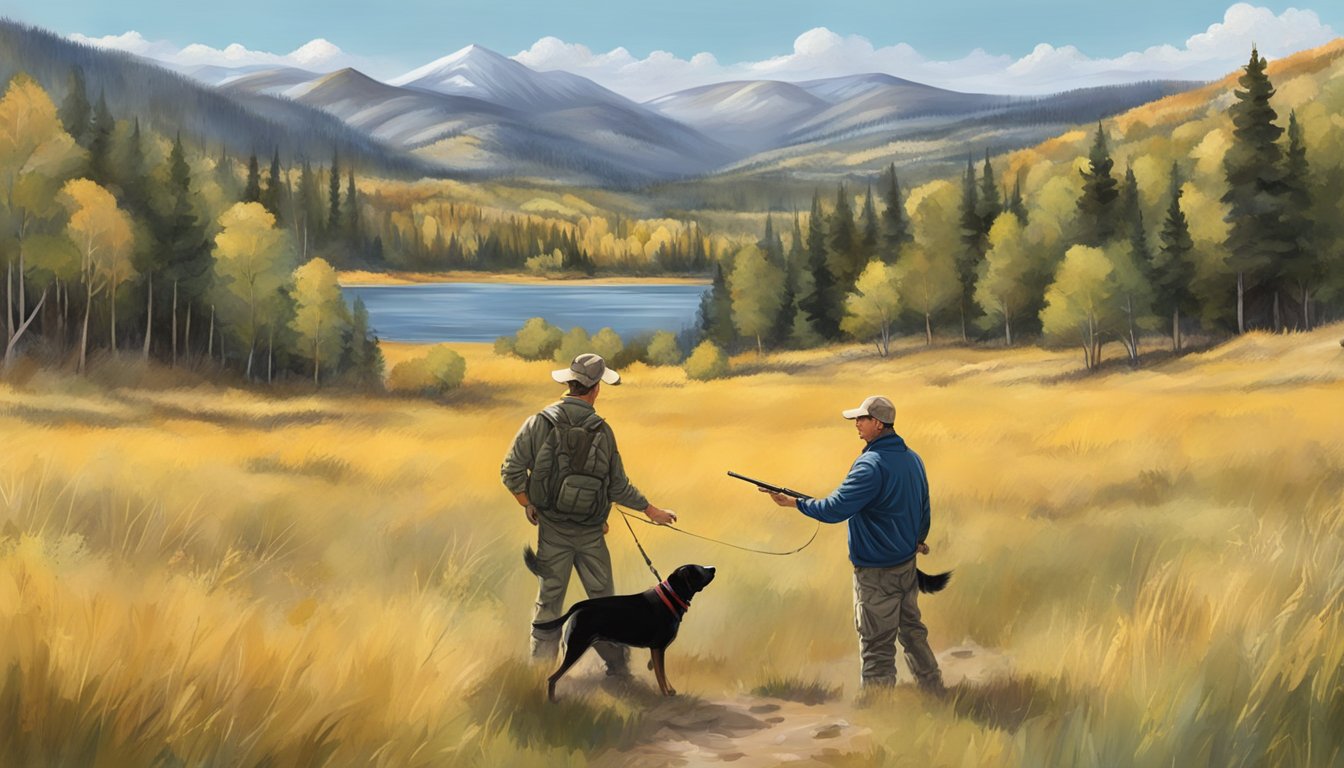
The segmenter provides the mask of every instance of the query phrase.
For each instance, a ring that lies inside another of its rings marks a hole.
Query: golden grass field
[[[877,392],[897,402],[897,429],[927,461],[935,515],[925,571],[956,569],[948,591],[921,599],[935,652],[969,641],[1004,655],[1012,672],[960,685],[949,700],[926,699],[909,687],[856,708],[858,662],[844,526],[825,527],[813,546],[787,559],[748,554],[641,525],[638,533],[664,573],[684,561],[718,566],[720,578],[698,598],[667,658],[683,707],[754,691],[839,690],[826,704],[873,732],[867,748],[831,761],[851,765],[1342,765],[1344,757],[1344,328],[1290,336],[1253,335],[1134,372],[1118,366],[1084,377],[1075,351],[903,346],[888,360],[859,347],[739,358],[733,379],[689,383],[680,369],[633,366],[597,403],[615,428],[630,477],[657,504],[677,510],[686,529],[755,546],[792,549],[813,527],[723,474],[730,469],[819,494],[838,484],[861,443],[838,412]],[[547,365],[494,356],[487,345],[456,345],[469,362],[465,386],[442,401],[316,393],[279,397],[197,382],[166,390],[122,370],[115,386],[42,371],[0,389],[0,765],[378,766],[622,764],[621,751],[651,738],[651,674],[632,695],[585,683],[592,666],[561,682],[561,705],[542,704],[544,674],[524,663],[534,583],[519,554],[534,532],[499,481],[498,465],[521,420],[558,395]],[[620,592],[640,591],[652,581],[622,525],[613,518],[610,539]],[[417,350],[388,345],[389,366]]]

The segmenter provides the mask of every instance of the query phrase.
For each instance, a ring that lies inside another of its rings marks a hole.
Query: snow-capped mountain
[[[807,121],[829,108],[832,104],[793,84],[773,81],[737,81],[690,89],[655,99],[645,104],[661,114],[697,129],[732,147],[751,153],[774,147],[800,123]]]
[[[562,71],[537,72],[519,62],[477,45],[472,45],[389,81],[393,85],[451,95],[467,96],[513,108],[545,111],[583,106],[608,105],[636,106],[634,102],[583,77]]]

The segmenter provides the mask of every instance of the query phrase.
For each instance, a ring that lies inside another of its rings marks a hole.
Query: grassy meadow
[[[1344,765],[1344,354],[1339,325],[1296,336],[1249,335],[1205,352],[1082,376],[1076,351],[903,346],[888,360],[856,347],[738,358],[733,379],[689,383],[680,369],[633,366],[597,403],[614,427],[632,480],[688,530],[762,548],[793,549],[814,527],[723,474],[729,469],[821,494],[842,478],[861,442],[839,412],[875,392],[893,397],[900,432],[927,461],[935,515],[925,571],[956,569],[948,591],[921,599],[935,652],[970,641],[1009,658],[1012,672],[960,685],[949,700],[926,699],[907,686],[851,712],[874,736],[854,765]],[[0,387],[0,752],[1,765],[384,765],[621,765],[619,750],[651,737],[652,678],[636,653],[639,684],[624,692],[597,685],[591,664],[560,683],[561,705],[543,705],[543,671],[526,666],[527,626],[536,587],[519,554],[535,533],[500,483],[497,467],[521,420],[558,395],[547,365],[494,356],[487,345],[456,345],[468,363],[466,384],[442,401],[302,393],[279,397],[195,382],[164,390],[120,363],[104,362],[102,384],[40,371]],[[697,600],[668,656],[668,675],[687,705],[755,691],[817,693],[848,712],[857,692],[858,657],[844,526],[824,527],[813,546],[790,558],[753,555],[637,524],[639,536],[663,573],[685,561],[718,566],[719,578]],[[620,592],[640,591],[652,582],[623,525],[613,517],[610,540]],[[389,366],[417,350],[387,344]]]

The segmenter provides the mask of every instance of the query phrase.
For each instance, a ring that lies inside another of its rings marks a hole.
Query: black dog
[[[565,625],[563,637],[565,653],[559,668],[548,678],[548,698],[554,702],[556,683],[597,639],[651,649],[651,662],[661,693],[672,697],[677,693],[667,681],[664,660],[665,649],[675,639],[682,619],[694,594],[700,591],[715,578],[715,568],[683,564],[655,587],[638,594],[595,598],[576,603],[563,615],[553,620],[533,623],[536,629],[551,630]],[[529,569],[536,573],[535,555],[529,550],[524,555]]]

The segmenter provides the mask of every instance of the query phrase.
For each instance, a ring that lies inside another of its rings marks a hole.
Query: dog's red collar
[[[680,617],[689,609],[689,606],[670,586],[665,579],[654,587],[654,591],[661,601],[675,616]]]

